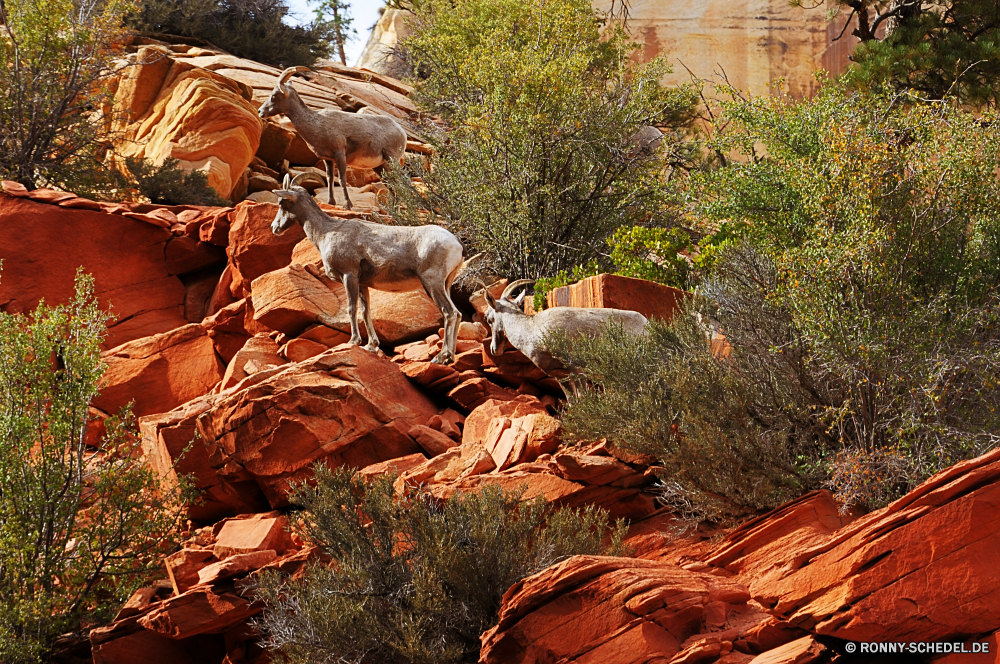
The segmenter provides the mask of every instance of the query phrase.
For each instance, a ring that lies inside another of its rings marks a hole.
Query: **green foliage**
[[[237,56],[280,67],[304,65],[311,66],[317,58],[327,57],[330,47],[330,39],[334,36],[332,24],[318,20],[307,26],[288,26],[283,21],[289,12],[288,0],[142,0],[141,4],[128,18],[128,26],[138,32],[165,33],[202,39]]]
[[[589,277],[601,274],[603,271],[599,263],[593,261],[585,266],[574,266],[571,271],[562,270],[551,277],[545,277],[537,279],[533,286],[534,292],[533,299],[534,309],[539,312],[547,307],[547,293],[555,289],[575,283]]]
[[[415,100],[447,123],[449,132],[432,137],[437,147],[433,170],[416,170],[421,182],[414,186],[409,173],[398,170],[391,178],[396,199],[392,215],[402,223],[441,223],[460,236],[474,251],[487,251],[495,270],[511,277],[542,277],[595,261],[606,263],[606,240],[620,225],[664,225],[672,219],[670,174],[691,159],[679,142],[691,114],[696,93],[691,88],[665,89],[658,82],[668,69],[661,58],[639,66],[623,30],[608,17],[597,15],[588,0],[553,0],[540,12],[537,6],[515,0],[473,0],[456,4],[446,0],[424,0],[415,4],[414,35],[403,43],[403,54],[419,76]],[[652,124],[668,131],[660,149],[640,149],[632,138],[638,129]]]
[[[345,43],[357,32],[351,27],[353,19],[350,15],[350,4],[344,0],[322,0],[314,10],[317,28],[323,33],[331,36],[332,45],[336,50],[342,64],[346,65]]]
[[[179,520],[180,490],[165,488],[141,458],[141,450],[128,416],[108,422],[107,438],[100,450],[84,446],[89,401],[96,395],[103,371],[99,346],[109,316],[97,307],[92,278],[79,276],[75,297],[70,303],[53,308],[41,303],[31,317],[0,313],[0,459],[0,660],[7,663],[44,662],[57,636],[111,618],[146,573],[161,566],[161,557]]]
[[[914,89],[935,100],[952,94],[964,103],[996,105],[1000,98],[1000,5],[994,0],[925,0],[921,2],[901,2],[897,0],[835,0],[834,4],[849,8],[848,16],[860,19],[854,33],[862,42],[851,56],[856,65],[848,71],[847,77],[859,90],[886,83],[898,89]]]
[[[257,589],[266,605],[262,623],[269,644],[294,663],[323,661],[440,664],[478,661],[481,633],[496,622],[502,596],[513,583],[564,558],[576,554],[622,553],[623,523],[611,530],[609,549],[601,543],[609,528],[607,514],[600,510],[555,510],[541,498],[527,502],[494,486],[439,502],[424,489],[409,489],[397,497],[391,477],[378,477],[369,483],[353,472],[316,466],[316,486],[301,484],[293,488],[293,502],[305,508],[304,538],[319,545],[333,560],[332,565],[313,565],[301,579],[283,579],[277,573],[263,576]]]
[[[113,74],[114,43],[121,37],[123,16],[132,6],[129,0],[111,0],[99,3],[78,3],[71,0],[5,0],[0,6],[0,23],[4,31],[0,43],[0,166],[0,178],[18,181],[33,189],[37,185],[56,186],[86,194],[99,185],[107,121],[102,110],[112,106],[107,81]]]
[[[731,226],[738,238],[721,251],[712,274],[698,285],[702,298],[664,334],[652,337],[643,366],[617,372],[604,366],[620,352],[608,347],[579,359],[596,386],[594,394],[569,407],[568,420],[587,436],[603,431],[627,445],[659,454],[680,480],[697,489],[724,496],[738,505],[763,508],[825,482],[847,503],[880,506],[941,469],[994,447],[998,441],[1000,396],[997,289],[1000,278],[1000,183],[997,178],[1000,132],[992,115],[978,118],[950,102],[930,102],[890,93],[852,93],[831,83],[813,100],[796,103],[780,96],[734,100],[726,105],[725,126],[715,135],[716,150],[741,156],[722,168],[692,177],[690,215],[705,227]],[[651,412],[636,428],[618,432],[626,398],[652,399],[647,390],[669,407]],[[709,325],[723,332],[732,348],[718,357],[708,351]],[[666,433],[668,422],[677,426],[675,438]]]
[[[230,203],[219,196],[208,184],[207,176],[202,171],[186,171],[177,167],[178,159],[167,158],[160,166],[135,158],[126,158],[125,162],[127,173],[119,176],[119,194],[123,191],[131,191],[133,196],[138,195],[155,204],[174,205],[188,204],[193,205],[224,206]]]
[[[609,242],[612,248],[611,257],[618,269],[617,273],[626,276],[648,280],[684,289],[688,288],[692,265],[680,252],[687,252],[692,248],[693,244],[690,234],[681,228],[646,228],[637,226],[618,229]]]

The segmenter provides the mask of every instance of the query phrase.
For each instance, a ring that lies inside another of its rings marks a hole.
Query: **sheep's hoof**
[[[380,346],[369,343],[370,344],[366,344],[363,348],[368,351],[372,353],[376,353],[379,351],[379,347]]]
[[[360,336],[358,337],[351,337],[348,342],[348,343],[352,345],[356,345],[360,346],[362,341],[361,337]]]
[[[443,350],[433,358],[430,362],[437,364],[446,365],[454,362],[454,355],[446,350]]]

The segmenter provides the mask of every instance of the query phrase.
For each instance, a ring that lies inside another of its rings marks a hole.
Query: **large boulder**
[[[107,413],[115,413],[132,401],[134,414],[139,416],[167,412],[188,401],[204,394],[223,378],[224,366],[217,355],[212,341],[205,327],[193,323],[168,332],[132,341],[103,353],[102,358],[107,365],[99,395],[93,401],[93,405]]]
[[[0,243],[0,258],[3,262],[0,283],[0,308],[12,312],[30,312],[43,298],[49,306],[67,302],[73,294],[75,276],[79,268],[93,276],[100,305],[111,310],[116,318],[111,324],[103,347],[110,348],[135,339],[171,330],[189,323],[184,316],[185,285],[168,267],[167,248],[173,236],[164,228],[140,220],[96,210],[72,209],[0,193],[0,234],[14,239]]]
[[[424,424],[437,414],[437,408],[408,382],[394,363],[355,346],[343,345],[299,363],[272,368],[256,373],[217,395],[203,397],[162,416],[141,420],[144,451],[157,468],[167,474],[197,430],[200,439],[194,443],[191,458],[182,457],[176,472],[190,472],[207,496],[204,505],[192,507],[192,516],[216,518],[241,512],[286,507],[288,482],[308,478],[314,462],[363,468],[382,461],[418,453],[422,450],[408,433],[414,426]]]
[[[250,87],[183,60],[174,59],[172,50],[159,46],[142,46],[136,55],[136,63],[120,81],[116,98],[116,149],[121,157],[134,157],[161,164],[168,158],[178,159],[180,168],[204,171],[210,184],[221,197],[228,198],[240,177],[252,160],[260,142],[262,128]]]
[[[230,289],[234,297],[243,298],[250,294],[251,282],[261,276],[289,265],[292,259],[292,252],[296,245],[306,237],[300,224],[295,224],[280,237],[272,232],[271,225],[278,211],[276,204],[245,201],[235,208],[229,232],[228,251],[233,272]]]
[[[939,473],[886,508],[870,513],[823,537],[807,536],[798,543],[787,538],[781,551],[773,550],[760,557],[745,552],[735,556],[720,552],[719,562],[740,574],[747,583],[754,598],[778,618],[812,633],[859,641],[915,641],[962,640],[965,636],[989,633],[1000,629],[1000,576],[995,572],[1000,565],[1000,531],[996,506],[1000,500],[1000,449],[959,464]],[[741,558],[752,564],[742,571]]]
[[[709,650],[714,656],[687,657],[679,661],[716,660],[720,654],[731,653],[740,635],[738,621],[750,608],[746,605],[750,597],[745,587],[731,580],[688,570],[660,562],[600,556],[574,556],[514,585],[504,596],[497,626],[482,635],[481,664],[530,664],[538,662],[598,662],[605,664],[666,664],[684,650]],[[748,662],[752,657],[744,655],[742,662]]]

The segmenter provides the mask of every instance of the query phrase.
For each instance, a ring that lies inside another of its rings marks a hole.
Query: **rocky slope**
[[[93,630],[83,660],[103,664],[232,664],[268,662],[249,624],[262,608],[246,596],[239,581],[264,568],[296,574],[321,554],[287,531],[287,482],[306,477],[313,462],[352,466],[369,475],[395,471],[398,483],[426,484],[440,498],[493,483],[569,506],[599,505],[629,522],[634,558],[573,557],[510,588],[496,627],[483,635],[482,663],[563,662],[710,664],[812,663],[842,660],[850,642],[940,641],[993,643],[1000,628],[999,534],[1000,450],[946,470],[889,507],[863,516],[843,515],[827,492],[813,492],[724,534],[708,529],[673,535],[674,516],[656,503],[650,460],[618,452],[602,442],[567,448],[556,416],[559,388],[513,349],[494,357],[483,349],[486,328],[474,320],[461,324],[457,363],[444,368],[429,361],[440,348],[439,315],[422,294],[379,293],[373,308],[388,352],[375,355],[346,344],[345,297],[318,269],[316,251],[300,236],[270,236],[274,204],[246,201],[231,209],[100,204],[50,190],[29,191],[5,181],[0,199],[0,223],[22,240],[4,245],[3,301],[7,311],[29,310],[41,296],[53,303],[67,299],[76,265],[95,274],[102,303],[125,315],[112,327],[106,383],[93,413],[102,417],[134,399],[147,461],[164,473],[191,473],[206,500],[190,509],[184,545],[165,559],[162,579],[135,593],[112,624]],[[655,312],[678,295],[657,285],[602,276],[553,295],[570,305],[603,303]],[[197,436],[199,441],[173,470],[181,450]],[[971,664],[993,655],[951,655]],[[334,216],[356,216],[336,207],[325,208]],[[61,248],[62,264],[54,266],[50,256]]]

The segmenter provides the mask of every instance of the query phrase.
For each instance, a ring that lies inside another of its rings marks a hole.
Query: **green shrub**
[[[541,498],[521,503],[519,494],[506,493],[495,487],[438,502],[424,489],[411,489],[397,497],[389,476],[367,481],[348,470],[317,466],[315,486],[297,485],[292,493],[294,503],[304,508],[304,538],[319,545],[333,560],[333,565],[312,565],[301,579],[283,579],[278,574],[264,575],[257,588],[266,606],[261,625],[266,635],[266,643],[293,662],[333,661],[438,664],[478,661],[481,633],[496,623],[502,595],[513,583],[573,554],[622,553],[623,523],[610,532],[610,548],[601,543],[608,530],[607,514],[600,510],[555,510]]]
[[[128,26],[138,32],[171,34],[204,40],[237,56],[280,67],[303,65],[311,66],[317,58],[326,57],[330,49],[330,41],[335,29],[331,22],[316,21],[306,26],[289,26],[282,21],[289,11],[287,0],[142,0],[141,4],[128,18]]]
[[[428,132],[437,149],[433,169],[397,170],[390,178],[395,197],[392,215],[402,223],[441,223],[457,234],[474,251],[487,251],[497,272],[513,278],[550,276],[596,260],[608,267],[606,240],[623,225],[665,225],[675,217],[669,174],[690,160],[680,138],[691,117],[696,93],[690,88],[666,89],[658,83],[667,70],[663,58],[638,66],[632,58],[634,46],[611,18],[596,14],[588,0],[557,0],[546,3],[545,11],[516,0],[475,0],[459,3],[441,0],[415,2],[414,34],[403,45],[403,54],[421,77],[417,82],[415,101],[447,123],[447,133]],[[639,151],[631,139],[637,130],[650,124],[668,130],[660,151]],[[423,183],[414,187],[409,176],[418,175]]]
[[[110,620],[148,573],[159,568],[178,525],[184,492],[162,486],[161,480],[145,465],[134,429],[127,419],[109,420],[107,437],[100,451],[83,445],[90,418],[88,404],[97,393],[103,370],[99,347],[108,317],[95,303],[93,279],[78,276],[75,298],[69,304],[53,307],[41,303],[31,316],[0,313],[0,489],[0,661],[10,664],[49,661],[50,650],[58,636]]]
[[[726,106],[725,126],[716,134],[717,150],[744,155],[723,168],[692,177],[691,214],[708,227],[733,225],[743,238],[720,251],[714,270],[697,285],[701,296],[670,326],[653,333],[649,341],[626,341],[560,351],[585,367],[596,388],[568,409],[567,422],[584,436],[607,434],[622,444],[658,454],[672,476],[704,494],[722,496],[737,506],[762,509],[821,484],[831,487],[845,503],[879,507],[945,467],[995,447],[1000,429],[1000,385],[995,378],[1000,362],[997,289],[1000,284],[1000,131],[992,115],[977,117],[948,102],[924,102],[904,95],[851,93],[830,84],[813,101],[793,102],[779,96],[737,100]],[[708,348],[709,323],[724,333],[732,348],[727,357],[715,357]],[[628,352],[638,352],[643,361],[617,368]],[[646,406],[625,410],[631,395]],[[625,343],[650,345],[639,352]]]
[[[188,171],[178,168],[178,159],[167,158],[161,165],[157,166],[150,162],[132,158],[126,158],[125,162],[127,173],[118,178],[120,191],[131,191],[133,195],[138,195],[155,204],[172,205],[191,205],[226,206],[230,202],[220,197],[213,188],[209,186],[206,174],[200,171]]]

